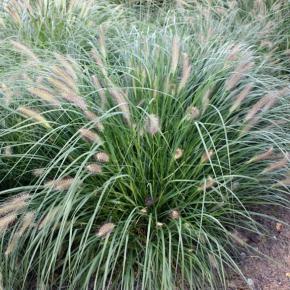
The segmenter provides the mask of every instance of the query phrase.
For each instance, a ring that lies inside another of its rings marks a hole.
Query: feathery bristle
[[[60,206],[59,208],[58,206],[54,208],[49,211],[42,219],[38,225],[38,230],[39,230],[43,229],[46,225],[50,224],[52,220],[54,220],[56,215],[60,212]]]
[[[0,234],[4,232],[5,230],[6,232],[7,227],[16,220],[17,216],[17,214],[13,213],[9,213],[11,214],[1,217],[0,218]]]
[[[208,177],[198,189],[200,191],[205,191],[205,190],[213,188],[215,186],[216,182],[211,176],[208,176]]]
[[[189,120],[197,120],[195,119],[199,118],[200,114],[200,110],[196,107],[195,106],[191,106],[187,108],[186,113],[186,118]]]
[[[56,77],[61,80],[69,87],[74,91],[77,91],[77,87],[76,80],[64,69],[56,65],[52,67],[51,70]]]
[[[52,93],[46,89],[42,88],[28,88],[27,90],[33,95],[55,106],[60,106],[60,103]]]
[[[253,106],[250,110],[245,117],[245,121],[248,121],[252,119],[258,112],[262,111],[264,112],[271,108],[276,102],[278,99],[279,94],[275,91],[276,92],[271,92],[266,95],[263,97],[255,104]]]
[[[257,155],[251,158],[247,163],[257,162],[260,161],[269,159],[272,155],[273,153],[273,147],[270,147],[268,150],[263,153]]]
[[[214,151],[211,149],[209,150],[204,153],[203,154],[201,158],[201,163],[205,163],[209,161],[209,159],[210,161],[213,155],[214,155]]]
[[[99,35],[98,42],[101,54],[103,58],[106,58],[107,54],[106,56],[106,43],[105,34],[105,30],[103,26],[100,26],[99,33]]]
[[[237,67],[232,73],[230,77],[226,80],[225,85],[225,89],[229,91],[233,89],[240,81],[244,76],[244,75],[248,73],[253,66],[255,64],[252,62],[241,62]]]
[[[21,194],[9,199],[0,206],[0,216],[2,216],[12,212],[17,212],[21,210],[27,206],[27,201],[29,200],[30,196],[31,195],[24,193],[26,194]]]
[[[240,245],[242,246],[246,246],[248,241],[248,239],[239,232],[237,230],[233,230],[235,231],[229,233],[230,235],[234,240],[236,242]]]
[[[58,60],[65,70],[68,75],[69,73],[70,78],[76,82],[77,80],[77,76],[75,67],[77,67],[77,65],[73,59],[68,56],[66,56],[66,57],[60,54],[56,53],[54,54],[57,60]]]
[[[108,76],[108,74],[104,64],[102,60],[102,58],[99,53],[94,47],[91,51],[92,58],[94,59],[97,65],[104,76],[105,77],[107,78]]]
[[[50,129],[52,128],[49,123],[41,114],[36,111],[33,110],[26,107],[19,107],[18,110],[20,112],[27,117],[30,118],[34,119],[36,121],[46,128]]]
[[[75,91],[76,86],[74,83],[70,84],[69,84],[65,82],[61,79],[54,77],[47,77],[47,80],[49,83],[50,84],[56,88],[62,96],[65,95],[76,95],[77,93],[76,89]]]
[[[8,106],[11,102],[13,97],[13,93],[12,90],[3,83],[1,84],[0,85],[0,93],[1,91],[4,97],[3,99],[5,104],[6,105]]]
[[[102,109],[105,105],[107,100],[104,90],[104,89],[101,85],[96,75],[93,75],[92,77],[92,81],[94,85],[97,90],[98,94],[99,94],[101,103],[100,106]]]
[[[86,166],[87,171],[91,173],[92,175],[96,175],[102,173],[102,167],[99,165],[95,163],[92,163]]]
[[[175,220],[180,218],[180,214],[179,211],[175,210],[172,210],[170,213],[170,218]]]
[[[234,61],[238,59],[238,56],[241,50],[241,48],[239,44],[233,46],[232,45],[231,50],[229,54],[226,59],[230,61]]]
[[[207,109],[210,103],[210,98],[212,94],[212,88],[211,90],[210,88],[206,90],[202,98],[202,105],[201,103],[202,109],[202,113],[204,113]]]
[[[247,84],[243,89],[236,97],[234,102],[229,111],[231,113],[235,111],[235,110],[239,108],[244,99],[248,96],[253,87],[253,84]]]
[[[173,38],[172,43],[172,49],[171,66],[171,73],[175,73],[178,65],[179,56],[180,52],[180,40],[178,36],[176,34]]]
[[[10,240],[7,248],[5,252],[6,257],[7,256],[11,254],[14,250],[19,240],[28,228],[32,226],[33,225],[34,217],[35,217],[33,212],[29,212],[25,214],[22,221],[20,229],[16,232],[14,234]]]
[[[103,152],[99,152],[95,155],[95,159],[100,162],[103,163],[108,163],[109,161],[109,155],[107,153]]]
[[[286,177],[285,179],[281,180],[274,185],[276,186],[283,186],[287,187],[290,186],[290,177]]]
[[[116,104],[121,110],[123,114],[123,116],[127,124],[129,125],[131,124],[130,111],[129,105],[125,95],[121,90],[120,88],[112,88],[111,87],[110,92],[113,97]]]
[[[97,129],[97,130],[102,132],[104,129],[103,125],[99,119],[100,118],[96,116],[93,112],[89,111],[86,110],[84,113],[88,120],[92,121]]]
[[[36,170],[35,168],[32,172],[32,175],[36,176],[34,177],[39,177],[43,175],[46,169],[44,168],[37,168]]]
[[[4,147],[4,151],[3,149],[4,152],[4,155],[7,157],[11,157],[13,154],[12,147],[8,145],[9,146]]]
[[[216,257],[212,254],[209,253],[208,256],[209,261],[211,266],[215,269],[218,269],[219,265],[218,267],[218,263]]]
[[[174,159],[176,160],[180,159],[183,155],[183,151],[184,152],[181,148],[177,148],[174,155]]]
[[[91,130],[90,129],[82,128],[77,132],[79,132],[82,138],[83,139],[88,142],[90,142],[100,144],[102,143],[102,141],[99,135]]]
[[[184,88],[188,81],[190,76],[192,67],[190,63],[189,62],[189,58],[188,54],[184,53],[183,56],[183,61],[182,74],[178,89],[178,93],[179,92]]]
[[[67,94],[63,93],[62,96],[62,98],[71,103],[82,110],[85,111],[87,110],[87,105],[85,101],[78,95],[71,94]]]
[[[61,178],[56,180],[52,180],[45,183],[44,186],[53,189],[51,190],[60,191],[65,191],[69,189],[75,181],[75,179],[70,177],[64,177],[66,178]]]
[[[262,173],[267,173],[287,167],[288,163],[289,162],[287,157],[282,158],[284,159],[278,160],[278,161],[273,163],[269,165],[264,169]]]
[[[106,223],[100,227],[97,233],[96,232],[97,237],[105,237],[109,236],[115,227],[115,224],[111,223]]]
[[[161,131],[160,122],[160,121],[159,117],[153,114],[149,114],[147,118],[145,124],[146,131],[152,135],[152,136]]]
[[[39,62],[39,60],[37,56],[33,53],[33,51],[23,44],[19,42],[11,40],[12,41],[10,41],[14,48],[16,50],[21,54],[26,56],[37,63]]]

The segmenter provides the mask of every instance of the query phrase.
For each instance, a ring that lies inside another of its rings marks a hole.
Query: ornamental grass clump
[[[256,218],[261,215],[260,208],[264,205],[288,206],[289,174],[289,103],[290,93],[286,83],[260,55],[246,38],[239,42],[235,33],[198,43],[200,32],[191,25],[175,24],[169,16],[167,25],[144,31],[142,23],[132,23],[126,27],[115,27],[115,33],[110,43],[105,32],[101,40],[92,41],[90,50],[84,50],[80,60],[59,52],[43,56],[32,50],[39,63],[17,89],[21,95],[0,103],[1,128],[0,135],[0,201],[0,276],[5,289],[27,289],[32,286],[38,289],[64,288],[69,289],[226,289],[229,269],[240,273],[236,258],[240,248],[250,247],[247,236],[263,231]]]

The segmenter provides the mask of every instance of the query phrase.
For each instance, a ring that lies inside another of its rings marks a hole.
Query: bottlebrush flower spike
[[[81,128],[80,130],[79,128],[79,132],[81,136],[85,141],[93,143],[101,144],[102,142],[102,141],[99,135],[91,130],[85,128]]]
[[[241,104],[246,98],[249,94],[253,87],[253,84],[247,84],[243,89],[236,97],[234,102],[229,111],[231,113],[233,112],[240,107]]]
[[[34,110],[24,107],[19,107],[18,110],[20,112],[27,117],[33,119],[43,126],[48,129],[52,129],[52,128],[49,123],[41,114]]]
[[[84,113],[87,119],[93,122],[95,125],[98,131],[100,131],[100,132],[104,130],[104,129],[103,125],[99,119],[100,118],[96,116],[93,112],[89,111],[85,111]]]
[[[102,173],[102,167],[99,165],[95,163],[92,163],[86,166],[87,171],[91,173],[92,175],[96,175]]]
[[[253,62],[246,61],[242,61],[232,73],[230,77],[226,80],[225,85],[225,89],[229,91],[233,89],[240,81],[245,75],[246,74],[250,71],[254,64]]]
[[[96,235],[101,238],[109,236],[115,227],[115,224],[111,223],[106,223],[100,227]]]
[[[181,148],[177,148],[174,155],[174,159],[176,160],[180,159],[183,155],[183,150]]]
[[[145,127],[147,132],[151,134],[152,136],[156,134],[161,131],[160,122],[160,121],[159,117],[154,114],[149,114],[145,122]]]
[[[198,119],[200,115],[200,111],[197,107],[193,106],[191,106],[187,108],[186,114],[186,118],[189,120],[194,120]]]
[[[15,197],[9,199],[0,206],[0,216],[2,216],[12,212],[17,212],[21,210],[27,206],[27,202],[30,198],[30,195],[26,193],[24,193],[19,195],[18,195]]]
[[[267,166],[262,172],[263,173],[267,173],[287,167],[288,163],[289,162],[287,157],[284,157],[284,158]]]
[[[28,228],[32,226],[33,224],[34,218],[35,216],[33,212],[29,212],[25,214],[22,221],[21,226],[18,231],[16,231],[9,242],[9,243],[5,252],[6,257],[7,256],[11,254],[14,250],[19,240]]]
[[[214,154],[214,151],[211,149],[207,151],[202,155],[201,159],[201,163],[205,163],[209,161]]]
[[[172,210],[170,213],[170,218],[174,220],[179,219],[180,218],[180,214],[179,211],[175,210]]]
[[[64,177],[66,178],[62,178],[55,180],[53,180],[49,181],[44,184],[45,187],[51,188],[56,191],[65,191],[69,189],[75,181],[75,179],[70,177]]]
[[[17,216],[17,214],[13,212],[14,213],[11,213],[5,216],[1,217],[0,218],[0,234],[4,232],[10,224],[14,222],[16,220]]]
[[[27,90],[33,95],[41,99],[42,100],[47,102],[55,106],[60,106],[60,102],[59,101],[49,90],[42,88],[28,88]]]
[[[268,150],[263,153],[257,155],[251,158],[247,163],[257,162],[260,161],[269,159],[272,155],[273,153],[273,147],[270,147]]]
[[[108,154],[104,152],[99,152],[95,155],[95,159],[100,162],[103,163],[108,163],[110,159]]]
[[[172,45],[171,69],[171,73],[175,73],[178,65],[179,56],[180,52],[180,40],[178,36],[176,34],[173,38]]]
[[[179,92],[184,88],[188,81],[189,80],[192,68],[192,67],[189,61],[189,57],[185,52],[183,55],[183,59],[182,74],[178,89],[178,93]]]
[[[32,60],[36,63],[40,62],[39,61],[38,57],[34,54],[32,50],[23,44],[19,42],[11,40],[11,43],[15,50],[24,55]]]

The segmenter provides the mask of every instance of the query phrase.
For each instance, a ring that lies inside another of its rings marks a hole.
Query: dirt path
[[[272,259],[262,258],[257,255],[243,253],[241,267],[244,274],[247,279],[247,283],[238,279],[231,281],[230,290],[246,290],[250,289],[259,290],[290,290],[290,227],[273,221],[268,221],[264,223],[270,232],[270,236],[264,237],[257,241],[251,243],[251,245],[256,248],[262,253]],[[290,225],[290,211],[283,210],[275,210],[277,217]]]

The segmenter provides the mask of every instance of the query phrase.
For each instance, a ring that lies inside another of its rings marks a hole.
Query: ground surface
[[[247,279],[248,284],[237,278],[232,280],[230,283],[230,290],[246,290],[250,289],[259,290],[290,290],[290,227],[274,221],[263,221],[264,224],[269,231],[269,236],[249,238],[250,244],[263,254],[269,257],[269,259],[260,257],[259,255],[251,253],[242,253],[241,258],[241,267],[244,274]],[[290,211],[274,209],[275,215],[286,223],[290,224]],[[273,209],[269,208],[268,210],[272,211]]]

